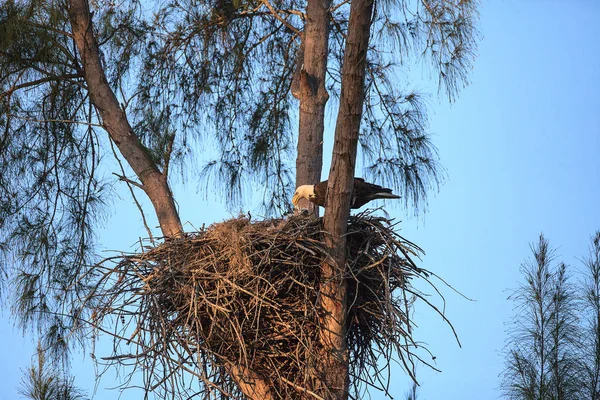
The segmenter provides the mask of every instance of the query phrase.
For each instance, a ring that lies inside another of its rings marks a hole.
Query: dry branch
[[[115,354],[104,361],[133,365],[144,372],[145,387],[163,391],[161,397],[177,397],[191,390],[210,398],[243,397],[228,372],[235,366],[249,370],[271,385],[270,389],[276,398],[305,399],[320,397],[308,390],[322,380],[317,371],[319,349],[318,334],[322,311],[318,309],[321,281],[321,263],[329,257],[323,241],[322,218],[295,216],[290,218],[253,222],[243,217],[212,225],[207,229],[167,241],[140,254],[126,255],[117,262],[110,260],[97,266],[98,284],[88,304],[94,304],[94,326],[113,326]],[[367,214],[350,217],[347,238],[348,262],[344,270],[336,271],[347,281],[348,295],[347,341],[350,352],[350,374],[355,394],[363,384],[385,388],[386,367],[394,356],[412,377],[414,353],[418,347],[413,340],[410,310],[415,299],[421,295],[410,283],[413,278],[428,279],[429,274],[412,261],[423,252],[418,247],[398,235],[390,221]],[[182,375],[197,377],[195,388],[183,379]]]

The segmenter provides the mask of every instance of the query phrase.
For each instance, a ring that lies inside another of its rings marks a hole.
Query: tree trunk
[[[248,400],[270,400],[274,399],[271,391],[271,387],[263,380],[258,377],[253,371],[241,366],[231,365],[226,369],[230,375]]]
[[[320,339],[325,352],[324,372],[325,384],[331,391],[330,399],[347,399],[349,382],[348,373],[348,352],[346,340],[346,284],[343,278],[346,261],[346,237],[357,150],[357,146],[364,100],[364,85],[366,69],[366,59],[372,19],[373,0],[353,0],[351,4],[348,32],[342,69],[340,104],[336,126],[332,163],[329,175],[327,198],[327,206],[324,217],[324,228],[327,233],[326,243],[337,265],[322,264],[321,306],[325,313]]]
[[[102,118],[102,123],[110,136],[127,162],[134,171],[142,183],[142,187],[150,199],[154,207],[164,237],[175,237],[183,234],[183,229],[167,179],[152,160],[147,150],[133,131],[124,112],[121,108],[113,91],[110,87],[101,63],[97,41],[94,35],[88,0],[70,0],[69,13],[74,37],[81,59],[84,77],[86,81],[91,101],[98,110]],[[257,400],[269,400],[273,398],[270,386],[251,371],[244,368],[232,366],[228,371],[248,399]]]
[[[321,176],[323,153],[323,139],[325,107],[329,97],[325,85],[328,53],[329,23],[331,0],[308,0],[306,15],[307,19],[302,37],[298,72],[295,76],[295,80],[298,87],[293,93],[300,101],[298,148],[296,164],[296,186],[307,184],[315,184],[320,181]],[[302,199],[299,207],[311,209],[316,216],[318,212],[318,207],[312,205],[308,200]]]
[[[141,181],[141,185],[153,204],[164,237],[172,237],[180,235],[183,230],[175,204],[165,175],[161,173],[151,158],[147,150],[134,133],[113,91],[109,85],[100,58],[97,41],[94,35],[89,7],[87,0],[70,0],[69,14],[74,37],[80,56],[85,80],[88,86],[90,99],[101,115],[103,125],[125,159]]]

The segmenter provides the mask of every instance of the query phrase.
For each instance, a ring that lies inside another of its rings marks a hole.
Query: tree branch
[[[172,237],[181,235],[183,230],[174,200],[166,178],[160,171],[151,158],[150,154],[133,131],[128,120],[107,80],[100,58],[98,45],[94,34],[88,0],[70,0],[69,15],[71,22],[74,38],[80,57],[91,100],[101,116],[103,125],[125,159],[141,181],[144,190],[153,204],[164,237]]]
[[[69,120],[47,119],[40,119],[28,117],[24,117],[19,115],[12,114],[8,114],[7,117],[31,122],[44,123],[62,123],[75,124],[84,125],[90,127],[99,127],[103,128],[103,125],[98,124],[89,122],[78,121],[74,120]]]
[[[10,95],[17,90],[30,87],[36,86],[45,83],[53,81],[67,80],[75,78],[80,78],[84,76],[80,74],[65,74],[67,75],[54,76],[50,76],[36,80],[24,83],[17,85],[16,84],[11,87],[6,91],[0,94],[0,100]]]
[[[301,32],[300,31],[286,20],[280,16],[277,10],[275,10],[268,0],[262,0],[262,3],[268,8],[272,15],[294,33],[298,34]]]

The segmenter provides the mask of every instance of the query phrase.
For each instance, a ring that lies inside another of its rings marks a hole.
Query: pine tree
[[[20,385],[19,390],[20,394],[27,399],[36,400],[82,400],[86,399],[83,391],[74,385],[74,378],[70,376],[64,376],[47,361],[42,345],[38,343],[36,358],[29,369],[25,373]]]
[[[508,331],[508,337],[505,348],[505,367],[502,373],[501,387],[505,396],[510,399],[536,400],[545,399],[581,399],[580,386],[581,369],[578,357],[579,341],[579,324],[575,291],[564,263],[554,264],[554,251],[544,236],[540,235],[539,241],[536,246],[531,246],[533,258],[525,262],[520,269],[526,281],[508,298],[514,300],[516,313]]]
[[[200,157],[195,149],[215,147],[217,156],[202,168],[201,183],[221,187],[231,204],[241,204],[246,182],[261,185],[266,210],[287,211],[293,184],[318,179],[321,173],[324,108],[330,95],[338,99],[339,105],[325,229],[330,233],[328,245],[338,267],[345,264],[343,248],[353,174],[360,143],[368,173],[398,189],[410,207],[422,206],[427,191],[439,182],[436,152],[426,132],[426,114],[418,94],[400,92],[394,78],[398,65],[412,56],[425,54],[439,74],[441,84],[452,99],[464,81],[475,51],[476,1],[423,1],[376,5],[372,0],[331,3],[309,0],[306,6],[294,0],[276,2],[244,0],[149,2],[130,0],[118,4],[80,0],[9,0],[0,4],[0,160],[0,251],[15,262],[3,267],[16,285],[18,318],[23,328],[35,326],[44,334],[49,355],[68,358],[69,338],[76,337],[81,321],[93,319],[92,311],[75,306],[91,290],[96,228],[112,204],[109,180],[117,179],[148,198],[165,240],[183,236],[183,227],[171,189],[173,170],[183,175],[183,165]],[[324,360],[335,367],[324,372],[340,399],[348,396],[347,355],[344,342],[345,289],[333,271],[336,266],[325,263],[322,268],[324,323],[332,329],[323,331]],[[244,393],[251,389],[270,399],[269,385],[248,370],[232,371]],[[295,93],[300,101],[298,138],[293,133]],[[292,178],[290,163],[297,138],[296,183]],[[374,43],[391,43],[392,54],[376,51]],[[119,168],[113,178],[107,157]],[[293,90],[295,77],[300,91]]]
[[[581,348],[584,370],[582,374],[583,391],[582,398],[593,400],[600,400],[600,230],[593,235],[589,254],[583,261],[585,266],[584,271],[584,279],[582,283],[583,289],[582,303],[583,307],[583,324],[581,337],[584,339]]]

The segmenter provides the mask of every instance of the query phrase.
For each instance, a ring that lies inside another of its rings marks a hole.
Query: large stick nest
[[[110,327],[116,354],[104,359],[111,363],[129,364],[143,371],[146,390],[162,390],[159,397],[187,397],[182,393],[203,394],[207,398],[242,397],[231,371],[247,368],[268,382],[277,397],[289,399],[319,397],[303,390],[318,379],[319,323],[323,314],[319,307],[321,264],[328,259],[321,219],[302,217],[254,222],[241,217],[220,223],[178,239],[166,241],[139,254],[121,256],[116,263],[103,262],[99,267],[100,279],[93,298],[94,310],[92,321],[94,326]],[[409,374],[413,374],[417,346],[412,337],[411,305],[415,299],[427,300],[411,284],[411,279],[418,277],[428,280],[428,273],[412,261],[422,252],[418,247],[398,235],[389,220],[367,214],[350,217],[347,236],[348,264],[336,272],[347,282],[347,341],[349,350],[352,391],[358,398],[365,387],[374,386],[387,392],[387,373],[383,368],[394,356]],[[193,385],[181,376],[195,377]]]

